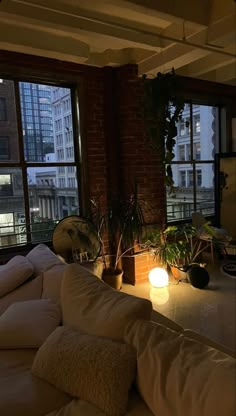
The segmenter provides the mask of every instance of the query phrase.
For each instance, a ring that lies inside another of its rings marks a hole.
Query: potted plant
[[[177,238],[178,230],[176,226],[167,226],[169,227],[159,230],[152,230],[147,233],[146,237],[146,241],[142,243],[142,246],[151,250],[154,256],[162,267],[165,267],[168,271],[174,265],[178,263],[185,258],[187,249],[185,242],[181,239]]]
[[[175,278],[179,280],[186,280],[191,269],[204,266],[199,261],[199,255],[206,249],[202,246],[202,242],[197,237],[196,232],[196,228],[190,224],[185,224],[180,226],[170,226],[162,230],[153,231],[148,235],[148,239],[145,241],[144,246],[152,250],[153,254],[160,264],[170,270]]]
[[[139,247],[139,238],[143,232],[144,222],[143,212],[142,211],[138,196],[137,185],[136,183],[132,188],[128,196],[118,195],[112,198],[106,212],[101,214],[98,208],[96,211],[96,203],[93,207],[93,216],[99,226],[97,228],[102,250],[101,254],[102,256],[104,269],[103,270],[103,280],[115,289],[121,289],[123,278],[123,272],[121,264],[121,260],[124,255],[128,253],[132,253],[136,247]],[[104,235],[107,235],[109,239],[110,252],[106,253],[104,241]]]

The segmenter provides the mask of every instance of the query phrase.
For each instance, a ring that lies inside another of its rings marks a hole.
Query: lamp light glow
[[[149,273],[149,278],[150,284],[154,287],[160,287],[158,288],[164,287],[168,285],[169,279],[168,274],[165,269],[159,267],[152,269]]]

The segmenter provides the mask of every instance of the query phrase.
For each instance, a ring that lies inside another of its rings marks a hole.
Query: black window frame
[[[217,108],[218,112],[218,127],[217,143],[215,149],[215,155],[221,150],[221,138],[222,134],[221,117],[222,109],[226,108],[218,103],[209,99],[210,100],[201,100],[200,98],[192,99],[185,99],[185,106],[188,106],[190,114],[189,120],[190,154],[190,160],[186,154],[187,150],[185,140],[187,136],[185,135],[181,135],[180,125],[186,122],[187,117],[185,115],[177,127],[178,134],[183,143],[177,143],[176,150],[176,157],[170,164],[173,169],[174,164],[180,166],[184,169],[184,164],[186,167],[186,187],[189,187],[190,175],[190,170],[192,171],[193,187],[193,203],[189,203],[192,205],[192,211],[198,211],[197,192],[199,189],[197,173],[202,166],[208,164],[212,164],[213,168],[214,180],[215,178],[215,165],[216,167],[215,157],[211,160],[200,160],[197,156],[194,160],[193,149],[194,143],[199,140],[200,132],[196,133],[194,130],[194,120],[195,114],[193,110],[193,106],[208,106]],[[166,195],[166,224],[176,224],[191,221],[191,217],[179,218],[175,218],[172,206],[168,204],[168,198],[175,197],[175,194],[170,195],[167,188]],[[215,217],[216,210],[216,197],[215,186],[213,183],[214,201],[214,212],[203,214],[210,219]],[[183,144],[185,147],[185,161],[178,159],[179,154],[178,147]],[[182,203],[188,205],[188,200],[187,202],[184,197]],[[191,211],[190,207],[188,211]]]
[[[79,129],[79,96],[78,92],[79,86],[79,82],[73,82],[59,81],[44,79],[39,76],[35,77],[30,76],[30,74],[25,78],[11,75],[7,77],[4,73],[3,80],[13,81],[15,86],[15,102],[17,118],[18,132],[18,144],[20,144],[20,149],[19,151],[20,157],[18,162],[13,162],[4,160],[0,160],[0,168],[9,168],[18,167],[21,171],[23,175],[23,187],[24,199],[27,243],[13,246],[16,251],[24,246],[30,248],[37,243],[32,240],[32,235],[30,215],[29,199],[27,177],[27,168],[34,167],[64,167],[73,166],[77,174],[77,192],[78,202],[80,209],[80,213],[82,216],[82,208],[85,204],[82,202],[84,191],[82,176],[83,176],[82,169],[81,140],[81,133]],[[72,139],[74,144],[74,161],[52,162],[48,163],[44,161],[41,163],[27,162],[24,157],[23,144],[22,129],[20,107],[19,83],[21,82],[45,85],[54,87],[56,86],[70,89],[71,95],[71,111],[73,135]],[[6,246],[1,247],[2,251],[8,251],[10,248]],[[51,244],[51,240],[44,240],[45,243]]]

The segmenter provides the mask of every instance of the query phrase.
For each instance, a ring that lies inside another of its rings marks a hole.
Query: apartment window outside
[[[193,159],[198,160],[202,159],[201,158],[201,147],[200,142],[197,142],[193,143]]]
[[[197,186],[200,187],[201,187],[202,183],[202,171],[201,170],[197,170],[196,175],[197,173]]]
[[[193,103],[188,103],[184,108],[182,119],[177,127],[178,134],[176,138],[176,143],[174,149],[175,157],[172,163],[172,169],[174,185],[174,193],[170,193],[167,188],[167,222],[190,220],[193,211],[198,211],[207,216],[214,216],[215,206],[214,172],[215,154],[218,149],[219,127],[219,108],[207,105],[196,105]]]
[[[0,171],[0,197],[7,197],[12,196],[13,192],[12,185],[12,175],[10,174],[6,174],[2,173],[4,170],[1,172],[1,168]]]
[[[6,102],[6,98],[2,97],[0,97],[0,121],[7,121],[7,113]]]
[[[46,85],[28,82],[20,82],[12,80],[5,80],[0,85],[0,218],[0,248],[4,248],[51,240],[53,230],[58,221],[66,215],[79,214],[78,181],[78,175],[80,171],[78,138],[74,137],[72,121],[72,90],[60,86]],[[67,109],[67,123],[72,135],[72,140],[70,148],[70,159],[66,158],[64,151],[66,140],[66,136],[62,129],[65,117],[63,109],[63,104],[66,99],[69,103]],[[9,127],[4,123],[7,114],[9,119]],[[71,173],[68,182],[68,171]],[[70,200],[74,201],[72,208]],[[60,129],[60,134],[56,133]]]
[[[194,119],[193,130],[195,134],[200,133],[201,129],[200,128],[200,117],[201,116],[198,115],[194,116]]]
[[[179,160],[184,161],[185,159],[185,146],[183,145],[179,145],[178,147],[179,151],[178,154],[179,152]]]
[[[180,183],[182,187],[186,187],[186,171],[184,170],[185,171],[181,171],[179,172],[180,178]]]
[[[9,138],[7,137],[0,137],[0,161],[9,160],[10,156],[9,145]]]

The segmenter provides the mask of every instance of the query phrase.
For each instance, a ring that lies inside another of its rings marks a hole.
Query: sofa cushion
[[[128,392],[135,377],[136,363],[136,353],[130,346],[101,337],[97,337],[76,331],[68,327],[58,327],[48,338],[44,344],[40,347],[35,357],[32,368],[32,373],[54,385],[59,389],[71,395],[88,401],[94,404],[109,415],[114,416],[123,415],[127,406],[128,398]]]
[[[48,270],[47,270],[42,273],[43,283],[43,287],[42,298],[46,299],[50,299],[60,304],[61,302],[61,284],[64,272],[65,266],[65,264],[60,264],[53,266]]]
[[[45,340],[48,336],[59,324],[61,320],[61,313],[60,309],[56,304],[49,300],[39,299],[41,300],[36,300],[21,302],[17,302],[11,305],[0,317],[0,348],[38,348]]]
[[[52,267],[59,264],[63,264],[62,260],[55,254],[50,249],[47,245],[46,245],[42,243],[34,247],[26,256],[26,257],[30,262],[33,266],[34,270],[34,274],[37,275],[44,271],[48,270]]]
[[[174,321],[170,319],[165,316],[154,310],[153,309],[151,317],[151,321],[155,322],[173,330],[177,332],[181,332],[183,331],[183,327],[178,324]]]
[[[102,281],[98,279],[86,269],[77,264],[70,264],[65,266],[65,270],[62,282],[61,301],[63,320],[63,324],[73,327],[75,329],[80,329],[91,334],[116,339],[124,339],[124,331],[127,323],[135,319],[150,319],[152,308],[151,301],[116,291]]]
[[[24,301],[29,300],[40,299],[42,294],[42,276],[41,274],[35,278],[31,280],[26,282],[12,291],[8,293],[3,297],[0,298],[0,315],[12,304],[19,301]]]
[[[236,361],[231,357],[221,352],[158,324],[139,320],[127,326],[125,337],[125,341],[137,349],[137,383],[140,394],[155,415],[176,416],[207,416],[211,415],[218,416],[234,416],[236,408]]]
[[[0,416],[44,416],[55,409],[59,409],[71,401],[71,397],[60,391],[50,384],[32,375],[31,370],[32,365],[37,349],[0,349],[0,378],[1,382],[0,387]]]
[[[234,358],[236,358],[236,353],[232,350],[224,345],[214,341],[203,335],[190,329],[184,329],[182,333],[183,333],[183,335],[187,337],[195,340],[209,346],[214,348],[224,353],[233,357]]]
[[[33,273],[33,267],[26,257],[19,255],[15,256],[4,265],[0,266],[0,297],[1,297],[10,292],[19,286],[23,283],[29,278],[30,278]]]
[[[45,416],[107,416],[107,414],[105,413],[96,406],[86,401],[79,399],[73,399],[70,403],[59,410],[54,411]],[[153,414],[139,395],[133,386],[129,394],[129,399],[127,409],[124,416],[153,416]]]

